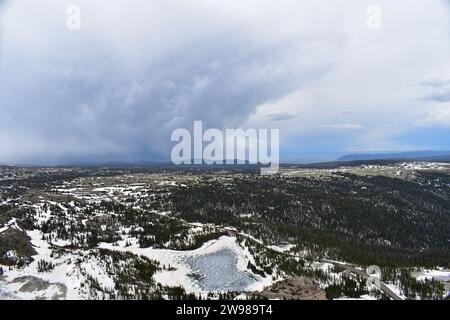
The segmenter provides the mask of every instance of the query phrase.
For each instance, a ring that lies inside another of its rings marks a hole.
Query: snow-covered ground
[[[446,270],[442,269],[443,270],[424,270],[418,273],[415,273],[414,275],[418,281],[423,281],[426,279],[430,280],[433,279],[443,281],[450,281],[450,270]]]
[[[442,268],[438,268],[440,269],[434,269],[432,270],[426,269],[422,271],[418,272],[413,272],[413,274],[412,274],[416,279],[420,281],[429,280],[433,279],[441,282],[444,283],[444,287],[446,291],[446,296],[450,296],[450,270]]]
[[[249,262],[255,263],[247,247],[238,245],[235,237],[224,237],[205,243],[200,249],[189,251],[181,251],[147,248],[140,248],[136,237],[128,236],[129,230],[121,232],[122,239],[113,244],[101,243],[100,248],[132,252],[160,262],[165,269],[155,273],[154,280],[166,286],[182,286],[188,293],[205,294],[211,291],[210,287],[211,283],[217,283],[213,278],[222,276],[222,282],[218,282],[218,291],[259,291],[272,284],[272,276],[261,277],[252,273],[247,268]],[[40,231],[34,230],[27,233],[36,252],[31,263],[21,268],[4,266],[5,274],[0,277],[0,297],[11,299],[87,299],[92,297],[92,292],[84,285],[87,277],[96,279],[100,285],[106,289],[114,289],[114,281],[106,273],[100,261],[95,261],[95,256],[90,256],[88,251],[76,250],[54,255],[51,245],[63,247],[71,243],[57,238],[56,234],[52,234],[52,245],[47,242]],[[145,184],[105,186],[97,185],[92,189],[77,185],[66,184],[52,190],[91,203],[98,203],[102,201],[108,201],[119,196],[141,196],[147,191]],[[72,201],[63,205],[54,201],[43,199],[31,205],[24,205],[34,211],[37,224],[41,226],[52,218],[54,208],[64,213],[74,209],[76,213],[81,209]],[[189,233],[194,234],[203,231],[208,225],[192,224]],[[20,230],[14,218],[1,228],[0,233],[12,227]],[[44,261],[52,264],[48,271],[40,272],[38,266]],[[161,185],[176,186],[174,181],[160,181]],[[289,249],[279,247],[274,250],[283,251]],[[210,264],[216,261],[216,271]],[[162,215],[169,214],[157,212]]]
[[[37,230],[27,232],[27,235],[32,239],[31,242],[37,254],[33,258],[35,260],[24,268],[11,268],[7,266],[2,266],[5,271],[3,278],[0,282],[0,288],[12,295],[18,298],[25,299],[53,299],[57,298],[66,299],[78,299],[82,298],[79,292],[81,280],[79,271],[72,262],[75,258],[72,254],[67,254],[60,258],[52,257],[49,245],[46,241],[41,240],[41,233]],[[38,272],[38,263],[42,260],[52,262],[54,266],[53,270],[46,272]]]
[[[283,253],[288,252],[293,248],[296,246],[292,244],[283,244],[285,245],[281,245],[275,246],[277,245],[268,246],[268,248],[278,252],[282,252]]]
[[[248,251],[241,248],[236,241],[236,237],[222,236],[221,238],[207,242],[203,246],[198,249],[189,251],[180,251],[163,249],[141,248],[136,246],[120,247],[105,243],[101,243],[100,247],[107,249],[131,252],[138,255],[143,255],[153,260],[159,261],[162,265],[166,266],[167,270],[162,270],[155,275],[155,280],[163,285],[172,286],[183,286],[188,293],[206,293],[209,291],[200,285],[198,278],[191,275],[195,274],[200,277],[205,276],[210,270],[198,270],[194,269],[192,263],[188,262],[197,258],[219,253],[224,250],[231,251],[235,258],[236,263],[234,271],[236,273],[234,277],[229,275],[229,281],[232,282],[238,277],[238,274],[248,274],[254,280],[245,289],[245,291],[259,291],[272,284],[272,277],[270,276],[264,278],[258,275],[251,274],[247,268],[248,262],[253,260]],[[169,266],[176,270],[167,269]],[[236,290],[241,289],[237,286]]]
[[[207,242],[199,249],[188,251],[180,251],[163,249],[139,248],[137,243],[127,244],[119,242],[119,246],[106,243],[99,244],[101,248],[123,251],[145,256],[153,260],[158,260],[165,269],[155,273],[154,280],[166,286],[183,286],[188,293],[205,294],[211,291],[208,287],[208,282],[203,283],[202,279],[217,277],[223,274],[222,281],[213,281],[224,287],[223,291],[243,290],[249,292],[260,291],[273,283],[271,276],[263,277],[251,273],[247,268],[248,262],[254,260],[247,248],[242,248],[237,242],[235,237],[222,236],[221,238]],[[87,254],[78,252],[65,254],[58,257],[53,255],[49,244],[41,239],[42,235],[39,230],[26,232],[37,254],[33,257],[34,261],[23,268],[10,268],[4,265],[5,274],[0,280],[0,298],[13,299],[63,299],[76,300],[89,298],[89,292],[82,285],[86,280],[86,276],[94,278],[105,288],[114,288],[114,282],[93,258],[85,259],[80,263],[75,263],[79,257],[78,253],[86,258]],[[224,263],[220,269],[216,266],[215,270],[208,269],[212,265],[207,261],[200,262],[204,259],[218,256]],[[38,272],[38,263],[43,260],[54,264],[53,269],[47,272]],[[225,268],[226,263],[229,267]]]
[[[181,251],[165,249],[140,248],[138,238],[131,233],[142,227],[135,225],[120,228],[118,233],[121,239],[113,243],[100,243],[101,248],[126,252],[142,255],[159,262],[164,268],[154,275],[154,280],[165,286],[181,286],[189,293],[206,294],[212,291],[261,291],[286,275],[275,277],[268,275],[264,277],[252,273],[248,268],[249,263],[257,265],[247,245],[251,240],[265,247],[262,240],[241,232],[235,229],[199,223],[185,223],[189,228],[187,239],[208,229],[226,231],[231,235],[239,234],[240,239],[245,238],[240,244],[235,237],[226,236],[204,243],[199,249],[188,251]],[[49,243],[43,239],[43,234],[36,230],[27,233],[36,252],[32,263],[22,268],[2,266],[6,273],[0,277],[0,298],[27,299],[87,299],[97,297],[86,287],[87,279],[95,279],[104,289],[113,289],[115,285],[114,281],[104,268],[105,264],[94,255],[88,255],[96,249],[67,251],[59,255],[54,253]],[[141,210],[138,202],[131,198],[141,199],[154,196],[146,183],[124,184],[106,186],[102,183],[85,186],[69,184],[52,190],[81,201],[67,201],[61,204],[57,198],[44,199],[41,195],[34,203],[24,203],[22,207],[34,210],[37,225],[41,226],[54,217],[55,211],[65,215],[68,221],[81,210],[80,203],[96,203],[127,199],[132,200],[126,204],[137,210]],[[446,270],[424,270],[412,275],[420,281],[433,278],[450,284],[450,272]],[[305,266],[312,269],[321,270],[335,280],[339,280],[343,275],[333,272],[334,260],[325,262],[305,261]],[[299,259],[308,255],[308,251],[300,251],[293,244],[284,243],[266,247],[272,250],[287,254]],[[396,165],[391,168],[400,173],[409,170],[438,168],[445,164],[433,163],[406,163]],[[0,227],[0,233],[10,228],[21,230],[14,218]],[[52,245],[65,247],[71,242],[59,239],[50,233]],[[49,271],[39,272],[38,264],[43,261],[51,262],[53,266]],[[108,209],[103,211],[95,210],[90,214],[97,217],[115,214]],[[170,180],[155,181],[162,186],[173,187],[182,185]],[[368,169],[385,170],[387,166],[362,166],[357,169]],[[403,297],[397,285],[387,284],[392,291]],[[173,220],[171,212],[160,212],[150,211]],[[353,170],[349,168],[330,169],[330,172]],[[359,299],[375,299],[367,295]],[[98,224],[103,231],[108,226]],[[248,213],[242,217],[251,217],[253,213]],[[320,287],[325,288],[326,283],[319,283]],[[16,253],[12,250],[9,254],[13,255]],[[104,297],[98,292],[100,299]],[[84,219],[83,224],[88,220]]]

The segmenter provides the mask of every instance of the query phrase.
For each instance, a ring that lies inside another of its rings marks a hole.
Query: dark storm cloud
[[[0,90],[1,95],[5,98],[3,109],[8,116],[0,120],[3,126],[17,132],[36,132],[26,139],[38,138],[60,149],[71,143],[71,151],[91,154],[99,151],[107,153],[109,158],[114,152],[119,157],[149,157],[165,153],[169,144],[170,131],[179,127],[190,127],[194,120],[203,120],[208,126],[221,128],[225,125],[237,125],[243,120],[261,103],[283,96],[301,83],[301,79],[285,66],[280,65],[284,57],[274,55],[276,48],[261,48],[259,52],[245,52],[244,43],[222,44],[216,49],[214,43],[200,49],[196,46],[185,48],[182,54],[175,54],[149,64],[141,64],[140,69],[131,73],[118,67],[119,62],[106,58],[102,61],[81,58],[75,67],[67,62],[37,67],[26,64],[12,70],[7,68],[8,80]],[[272,52],[269,57],[265,52]]]
[[[62,26],[54,27],[58,22],[49,12],[45,12],[50,22],[41,17],[33,20],[32,26],[22,26],[24,33],[14,32],[18,37],[9,41],[10,51],[8,66],[3,70],[0,91],[2,98],[1,110],[4,116],[0,120],[2,128],[3,158],[25,162],[68,162],[81,159],[134,160],[139,159],[166,159],[169,154],[171,130],[181,127],[190,128],[194,120],[203,120],[207,126],[220,128],[238,126],[262,103],[280,98],[310,79],[319,77],[326,72],[327,64],[304,61],[297,55],[300,49],[307,54],[309,41],[296,35],[287,39],[254,37],[247,32],[241,32],[225,21],[216,23],[212,18],[183,30],[185,23],[168,18],[158,24],[161,29],[151,30],[140,28],[143,17],[133,10],[125,10],[123,18],[128,21],[137,14],[136,21],[120,30],[113,27],[108,35],[108,24],[92,27],[92,21],[78,31],[68,31]],[[85,17],[89,17],[93,8],[87,4],[80,6]],[[107,17],[107,23],[112,23],[116,17]],[[35,42],[41,36],[46,45]],[[20,52],[23,46],[30,51]]]

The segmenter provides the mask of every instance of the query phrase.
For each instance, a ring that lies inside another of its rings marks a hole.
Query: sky
[[[450,150],[450,3],[446,0],[277,0],[230,0],[39,0],[8,0],[0,8],[0,163],[55,164],[108,161],[166,161],[170,156],[172,131],[177,128],[192,129],[194,120],[201,120],[207,128],[279,128],[281,161],[330,160],[342,154],[371,151]],[[68,28],[68,8],[73,5],[80,7],[80,29]],[[376,17],[376,29],[370,22]],[[374,16],[373,4],[378,11]]]

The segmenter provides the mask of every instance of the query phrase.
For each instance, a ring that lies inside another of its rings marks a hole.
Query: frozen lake
[[[249,260],[242,248],[237,242],[235,237],[223,236],[218,239],[209,241],[199,248],[194,250],[181,251],[166,249],[161,249],[130,247],[117,248],[109,244],[103,244],[102,248],[109,248],[112,250],[118,250],[128,251],[139,255],[143,255],[151,259],[159,261],[161,265],[173,267],[157,272],[154,277],[155,281],[166,286],[183,286],[188,293],[193,293],[217,291],[225,292],[230,291],[242,292],[247,291],[261,291],[266,286],[270,285],[272,281],[272,277],[263,277],[254,275],[247,270],[247,264]]]
[[[237,258],[234,252],[230,249],[226,248],[210,254],[189,256],[185,258],[185,262],[192,268],[193,272],[188,275],[195,280],[203,290],[212,291],[245,291],[246,288],[257,281],[251,274],[237,269]]]

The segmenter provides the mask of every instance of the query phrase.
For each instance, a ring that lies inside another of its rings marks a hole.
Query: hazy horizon
[[[440,155],[450,156],[450,150],[406,150],[402,151],[368,151],[333,152],[329,153],[325,152],[312,152],[299,155],[298,154],[294,155],[280,154],[280,164],[306,164],[323,163],[339,161],[340,157],[356,155],[381,155],[419,153],[434,153],[429,157],[437,157]],[[75,166],[79,165],[83,166],[112,165],[129,165],[162,164],[171,163],[171,158],[161,159],[117,159],[113,160],[97,159],[75,159],[56,162],[47,161],[25,162],[0,162],[0,165],[23,166],[42,166],[46,167],[59,166]],[[240,159],[244,161],[246,159]]]

